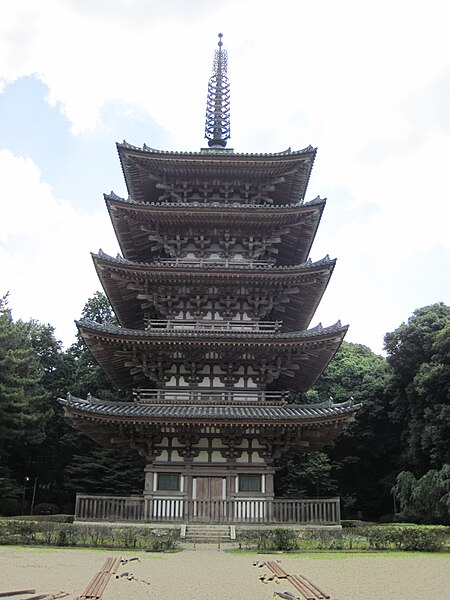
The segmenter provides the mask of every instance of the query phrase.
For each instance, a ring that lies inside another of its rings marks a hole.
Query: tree
[[[332,474],[333,466],[329,457],[325,452],[314,452],[302,456],[300,460],[298,456],[290,455],[277,465],[276,476],[276,487],[278,496],[287,497],[315,497],[319,498],[336,494],[337,488],[337,483]]]
[[[450,465],[446,464],[439,470],[430,470],[418,480],[412,472],[402,471],[397,477],[393,492],[400,505],[400,516],[403,520],[427,524],[431,523],[450,524]]]
[[[396,435],[389,417],[389,401],[385,391],[388,378],[388,367],[384,358],[376,355],[366,346],[344,342],[327,368],[307,396],[317,402],[332,397],[335,402],[343,402],[353,398],[356,403],[361,404],[354,423],[350,424],[336,440],[321,452],[303,456],[289,456],[282,460],[277,475],[277,492],[292,495],[303,493],[316,494],[317,488],[306,483],[309,477],[313,482],[317,477],[323,493],[340,494],[344,500],[344,516],[355,516],[351,511],[358,511],[372,518],[391,511],[392,500],[389,494],[399,468],[396,464]]]
[[[388,366],[384,358],[375,354],[366,346],[344,342],[315,387],[321,397],[332,396],[335,402],[347,401],[351,396],[360,405],[354,423],[350,424],[328,449],[329,456],[334,466],[334,475],[338,481],[340,494],[346,501],[348,507],[343,503],[343,514],[347,517],[363,516],[369,518],[375,518],[392,511],[392,500],[390,491],[399,467],[396,461],[398,452],[397,431],[389,416],[389,397],[387,393]]]
[[[112,494],[133,494],[142,493],[144,478],[144,461],[139,455],[123,453],[117,450],[96,447],[84,455],[74,455],[72,463],[65,468],[68,489],[74,492]]]
[[[450,307],[439,303],[416,310],[407,322],[385,337],[385,348],[388,354],[387,360],[391,368],[390,392],[392,399],[392,417],[400,429],[401,459],[405,469],[413,471],[416,476],[421,476],[431,469],[439,469],[445,464],[450,462]]]
[[[63,437],[64,445],[70,449],[70,458],[68,455],[64,468],[64,488],[72,493],[77,491],[91,493],[96,492],[121,494],[132,493],[143,490],[144,464],[137,454],[123,455],[120,451],[94,446],[92,440],[75,429],[71,424]],[[71,376],[68,389],[76,396],[83,397],[90,393],[94,396],[106,400],[132,400],[132,391],[119,391],[96,362],[79,334],[77,340],[65,354],[71,366]],[[106,296],[100,292],[96,292],[93,297],[88,299],[82,311],[81,318],[93,320],[98,323],[118,323]]]
[[[27,473],[34,468],[35,456],[35,449],[44,438],[44,415],[41,409],[44,395],[43,380],[44,374],[37,355],[27,334],[27,328],[23,322],[14,322],[8,304],[7,294],[0,299],[0,462],[1,466],[0,481],[0,497],[4,498],[17,496],[18,488]]]
[[[118,391],[95,360],[78,332],[77,340],[69,349],[67,353],[67,360],[71,367],[71,376],[68,387],[75,396],[84,397],[88,394],[107,400],[118,400]],[[82,310],[81,319],[89,319],[98,323],[117,324],[117,320],[105,294],[97,291],[92,297],[88,299]],[[121,392],[120,399],[130,400],[132,395],[126,392]]]
[[[42,372],[42,384],[45,391],[37,407],[43,418],[42,430],[43,434],[42,439],[33,449],[33,456],[28,458],[28,465],[33,464],[33,478],[38,478],[37,497],[38,502],[52,502],[60,506],[71,502],[64,488],[64,470],[67,464],[72,458],[74,452],[80,448],[80,436],[74,432],[63,411],[57,401],[58,397],[65,396],[72,376],[72,366],[66,354],[62,349],[62,343],[55,338],[54,329],[51,325],[46,325],[33,320],[22,325],[39,361]]]

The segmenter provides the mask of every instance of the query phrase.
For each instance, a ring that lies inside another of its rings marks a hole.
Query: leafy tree
[[[327,450],[334,465],[334,474],[338,481],[340,494],[346,501],[343,512],[346,517],[360,516],[375,518],[392,511],[392,502],[390,491],[399,468],[396,461],[398,450],[398,433],[389,416],[389,397],[387,393],[388,367],[385,359],[373,353],[368,347],[358,344],[343,343],[338,352],[315,387],[322,397],[331,396],[335,402],[342,402],[352,397],[360,406],[354,422],[347,427]]]
[[[400,429],[401,459],[405,469],[410,469],[417,475],[421,475],[433,468],[440,469],[445,462],[450,464],[450,307],[440,303],[416,310],[408,321],[394,331],[385,335],[385,348],[388,354],[387,360],[391,368],[390,392],[392,400],[392,417]]]
[[[389,418],[389,401],[386,391],[388,369],[385,358],[376,355],[366,346],[344,342],[316,384],[307,394],[307,400],[320,401],[332,397],[335,402],[343,402],[353,398],[355,403],[361,404],[354,423],[349,425],[334,443],[319,453],[288,457],[281,461],[277,475],[277,492],[292,495],[308,493],[316,496],[317,488],[306,483],[309,477],[313,482],[316,477],[321,478],[322,493],[339,494],[344,500],[344,516],[351,517],[356,510],[370,517],[378,516],[391,510],[392,504],[390,493],[398,468],[396,461],[397,438],[395,428]]]
[[[68,388],[75,396],[84,397],[88,394],[107,400],[118,400],[118,391],[95,360],[78,332],[77,340],[69,349],[67,353],[67,360],[71,367],[71,375]],[[81,313],[81,319],[88,319],[101,324],[104,323],[117,324],[117,320],[105,294],[98,292],[88,299]],[[122,392],[120,400],[131,399],[131,393]]]
[[[400,515],[404,520],[422,523],[437,523],[450,524],[450,465],[446,464],[439,471],[432,469],[417,480],[413,473],[403,470],[397,477],[393,492],[400,505]]]

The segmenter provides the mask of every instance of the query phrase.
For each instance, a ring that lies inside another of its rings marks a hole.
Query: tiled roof
[[[148,387],[153,382],[160,382],[157,371],[148,370],[147,365],[155,361],[155,356],[163,357],[164,364],[194,361],[207,360],[211,364],[216,359],[208,355],[212,351],[221,353],[224,360],[236,370],[236,365],[230,362],[232,356],[238,356],[242,364],[258,369],[270,368],[279,372],[278,382],[281,388],[296,392],[305,392],[311,387],[330,361],[344,338],[347,328],[339,322],[330,327],[324,328],[320,325],[305,331],[279,332],[238,332],[232,331],[220,332],[153,329],[145,330],[127,328],[85,320],[76,322],[80,332],[94,357],[112,381],[120,388],[136,386]]]
[[[146,263],[111,257],[100,250],[98,254],[92,254],[94,264],[105,292],[121,325],[125,327],[143,329],[145,314],[139,294],[143,286],[153,290],[163,285],[165,290],[182,297],[188,288],[190,294],[203,290],[206,279],[209,286],[220,286],[223,294],[227,290],[237,297],[245,297],[246,290],[257,290],[264,289],[268,299],[279,298],[283,289],[294,290],[284,296],[287,301],[282,303],[278,300],[274,303],[269,320],[283,320],[283,330],[289,331],[306,329],[310,323],[334,269],[336,261],[327,258],[314,262],[308,260],[302,264],[284,267],[266,266],[244,267],[231,263],[226,268],[222,265],[204,266],[184,264],[174,265],[158,262]],[[148,311],[154,310],[151,301],[156,306],[156,299],[149,300]],[[135,291],[130,290],[129,282],[134,284]]]
[[[210,209],[220,209],[221,211],[236,212],[243,212],[248,210],[261,212],[268,211],[276,213],[289,212],[298,212],[299,209],[305,209],[309,207],[320,206],[326,204],[326,199],[319,196],[308,202],[300,201],[296,204],[275,205],[271,204],[246,204],[235,202],[226,203],[222,202],[149,202],[137,201],[130,198],[125,199],[112,192],[104,195],[105,202],[109,202],[114,203],[125,208],[130,207],[146,209],[148,207],[153,207],[156,209],[162,209],[175,210],[178,208],[187,208],[201,212]]]
[[[140,148],[126,143],[116,144],[129,193],[135,200],[156,201],[160,195],[160,191],[156,186],[157,181],[182,179],[188,181],[205,179],[210,180],[227,178],[227,180],[260,183],[265,183],[279,179],[277,187],[270,195],[276,204],[295,203],[304,198],[316,153],[316,149],[311,146],[299,151],[276,154],[242,154],[231,152],[163,152],[146,147]]]
[[[104,401],[91,397],[85,400],[73,396],[69,394],[67,398],[58,400],[71,412],[81,413],[87,416],[109,418],[119,418],[148,421],[155,420],[172,420],[195,421],[202,420],[223,421],[254,421],[295,422],[304,421],[308,422],[339,419],[352,416],[360,407],[351,400],[338,404],[334,404],[330,401],[325,403],[304,405],[290,404],[282,406],[223,406],[217,405],[211,406],[181,405],[155,405],[130,402],[118,402]]]
[[[105,334],[119,338],[135,338],[143,341],[146,339],[150,340],[160,338],[165,338],[179,340],[187,340],[191,339],[196,342],[200,342],[204,339],[209,339],[216,340],[218,344],[224,341],[235,341],[251,339],[262,344],[289,341],[303,340],[316,337],[324,338],[328,335],[338,334],[342,334],[347,331],[348,326],[342,326],[340,320],[330,327],[323,327],[320,323],[316,326],[305,331],[285,332],[278,332],[275,334],[267,334],[260,331],[240,333],[233,331],[214,332],[205,331],[163,330],[165,329],[149,330],[139,330],[120,327],[107,323],[100,324],[94,321],[87,319],[76,321],[77,325],[81,331],[89,330],[101,334]]]
[[[107,254],[100,249],[98,254],[91,253],[92,257],[102,259],[110,263],[114,263],[122,266],[141,271],[144,269],[162,269],[160,268],[183,270],[190,272],[194,269],[205,269],[210,270],[219,269],[222,274],[224,270],[231,272],[246,270],[244,271],[282,272],[293,272],[319,269],[323,267],[328,267],[336,264],[336,259],[332,259],[327,255],[323,258],[314,262],[310,259],[298,265],[285,265],[279,266],[271,264],[262,264],[240,261],[229,261],[227,266],[217,261],[212,260],[209,262],[204,260],[195,263],[195,260],[183,262],[179,260],[178,264],[171,264],[177,261],[165,261],[141,262],[128,260],[118,255],[115,258]]]
[[[160,249],[151,232],[157,236],[161,230],[184,236],[187,230],[206,236],[221,236],[226,231],[234,231],[241,235],[251,234],[257,236],[263,234],[280,238],[274,244],[278,251],[277,260],[280,264],[301,263],[308,257],[327,199],[317,198],[313,201],[288,205],[262,205],[216,202],[175,202],[171,203],[124,200],[112,193],[104,196],[114,230],[123,255],[130,260],[147,260],[149,256],[164,256],[166,252]]]
[[[293,151],[289,148],[283,151],[274,153],[236,153],[229,150],[218,149],[214,151],[208,148],[207,152],[177,151],[168,151],[155,149],[148,146],[144,143],[142,147],[135,146],[125,140],[121,143],[117,143],[117,148],[124,148],[157,155],[168,156],[176,156],[187,157],[198,156],[202,158],[212,156],[227,157],[231,156],[241,158],[262,157],[273,158],[271,157],[294,156],[308,154],[316,150],[313,146],[310,145],[304,149]]]

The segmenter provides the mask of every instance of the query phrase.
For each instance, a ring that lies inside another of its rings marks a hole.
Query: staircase
[[[236,539],[235,530],[235,526],[231,525],[190,524],[181,526],[181,541],[201,543],[218,543],[220,538],[220,543],[228,543]]]

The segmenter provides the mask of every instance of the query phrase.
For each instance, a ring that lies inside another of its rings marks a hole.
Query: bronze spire
[[[228,58],[227,51],[222,48],[223,44],[222,40],[223,34],[219,33],[218,51],[215,49],[213,65],[213,74],[209,80],[208,87],[205,130],[205,138],[207,138],[209,147],[225,147],[228,139],[230,138],[230,85],[227,76],[227,64]]]

